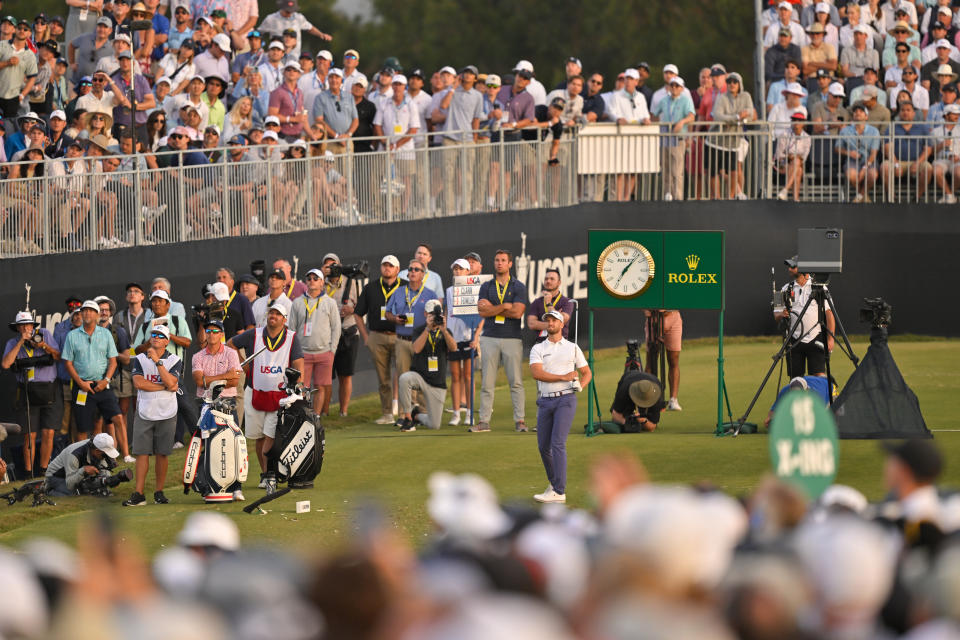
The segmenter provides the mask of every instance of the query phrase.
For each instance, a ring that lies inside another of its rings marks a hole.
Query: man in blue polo
[[[99,305],[94,300],[85,300],[81,307],[82,325],[68,333],[61,354],[61,358],[73,382],[72,399],[78,434],[86,434],[92,430],[96,411],[116,428],[120,423],[120,411],[117,399],[109,384],[117,365],[117,350],[111,332],[98,324],[100,313]]]
[[[427,301],[439,298],[438,294],[426,286],[424,279],[427,265],[416,259],[409,261],[407,272],[407,284],[391,296],[386,306],[386,320],[396,325],[397,342],[395,355],[398,373],[402,374],[410,369],[413,357],[412,341],[415,329],[421,328],[427,324],[424,308]]]
[[[502,249],[496,252],[494,259],[495,278],[481,285],[478,297],[478,314],[485,319],[482,335],[479,339],[479,347],[482,354],[482,387],[479,423],[469,428],[471,432],[490,432],[490,419],[492,414],[497,372],[500,367],[504,368],[509,383],[512,400],[515,431],[526,432],[523,382],[521,372],[523,361],[523,350],[521,336],[521,323],[528,301],[528,293],[525,285],[509,274],[513,264],[512,255],[509,251]]]

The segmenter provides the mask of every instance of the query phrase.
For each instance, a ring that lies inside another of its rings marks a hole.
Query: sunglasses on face
[[[222,331],[218,328],[207,328],[206,330],[205,328],[205,333],[210,334],[218,334]]]
[[[357,60],[357,56],[352,55],[348,55],[343,57],[346,59],[353,60]]]
[[[164,335],[165,334],[160,333],[151,333],[151,338],[166,339],[168,338]]]
[[[316,275],[308,275],[305,279],[308,281],[315,280],[319,280],[320,278]]]
[[[100,115],[94,115],[93,117],[92,115],[92,120],[96,121],[99,120],[103,120],[105,119],[104,116]]]
[[[418,267],[409,267],[408,270],[408,272],[423,272],[423,269],[422,269]]]
[[[168,137],[171,139],[180,139],[184,137],[186,137],[182,134],[176,133],[178,134],[172,134]]]

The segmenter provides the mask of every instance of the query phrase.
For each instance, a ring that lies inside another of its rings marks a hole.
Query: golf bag
[[[275,457],[268,466],[275,468],[276,478],[279,482],[287,481],[291,488],[310,488],[321,469],[325,446],[325,433],[307,398],[302,385],[298,384],[299,372],[293,369],[286,369],[287,382],[284,389],[288,395],[280,401],[275,441],[268,456]]]
[[[219,398],[223,384],[212,390],[214,398],[204,403],[198,423],[187,449],[183,474],[184,494],[189,493],[190,487],[201,494],[205,502],[232,502],[234,490],[239,489],[247,477],[249,466],[245,435],[237,426],[233,416],[234,398]]]

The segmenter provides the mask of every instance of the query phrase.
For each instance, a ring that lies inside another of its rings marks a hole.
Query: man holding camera
[[[326,280],[325,289],[328,296],[337,304],[341,321],[341,331],[333,362],[333,378],[338,379],[338,396],[340,417],[346,417],[352,392],[352,382],[360,341],[356,317],[354,313],[358,299],[359,281],[352,277],[348,277],[341,273],[335,277],[331,275],[331,266],[341,263],[337,254],[329,253],[323,259],[322,270]],[[332,393],[332,385],[325,390],[322,414],[327,416]]]
[[[442,303],[434,299],[425,303],[424,307],[426,323],[413,329],[412,356],[410,370],[403,373],[399,379],[399,399],[402,416],[400,427],[401,432],[416,432],[416,424],[421,424],[431,429],[440,429],[446,393],[447,352],[457,351],[457,343],[445,325]],[[420,391],[425,399],[426,411],[417,406],[413,406],[413,393],[415,389]]]
[[[78,486],[84,478],[96,476],[103,472],[108,472],[116,466],[115,460],[119,455],[112,437],[106,433],[95,434],[92,439],[85,439],[69,445],[50,463],[45,475],[45,490],[48,496],[73,496],[78,494]]]
[[[23,437],[24,469],[27,475],[32,475],[37,430],[41,432],[40,466],[43,473],[48,467],[53,449],[54,432],[61,425],[55,402],[58,383],[56,361],[61,358],[52,334],[44,328],[40,328],[40,324],[28,310],[16,314],[15,320],[9,326],[18,336],[7,341],[1,365],[4,370],[13,368],[16,372],[17,382],[16,422],[29,430]]]
[[[133,427],[133,452],[136,457],[136,487],[130,498],[123,502],[123,506],[141,506],[147,503],[144,494],[146,476],[149,470],[149,456],[156,455],[155,469],[156,487],[153,500],[157,504],[169,503],[163,492],[166,476],[169,456],[172,452],[175,436],[178,408],[177,395],[183,363],[179,357],[166,351],[170,340],[170,330],[164,325],[156,325],[151,331],[148,347],[134,358],[131,364],[133,383],[138,391],[137,410]]]
[[[248,354],[256,354],[247,373],[246,380],[251,389],[244,394],[245,436],[256,441],[256,452],[263,474],[259,488],[275,489],[275,479],[269,478],[267,472],[266,455],[272,447],[276,432],[279,401],[287,395],[280,388],[285,382],[284,372],[289,366],[302,372],[304,365],[303,352],[296,332],[288,330],[286,323],[290,312],[289,301],[284,300],[275,302],[268,308],[266,326],[252,329],[230,339],[226,345],[237,350],[243,348]]]
[[[538,387],[537,439],[540,454],[550,485],[542,494],[536,494],[533,499],[542,503],[556,502],[563,503],[566,499],[566,453],[565,444],[571,429],[577,406],[576,393],[592,380],[592,373],[579,346],[564,339],[562,332],[565,322],[563,314],[555,308],[544,313],[539,320],[546,324],[547,339],[532,346],[529,357],[531,371]]]
[[[621,426],[622,430],[627,433],[650,432],[654,430],[659,422],[661,412],[666,406],[663,400],[663,390],[659,380],[651,374],[639,371],[628,371],[621,377],[610,409],[613,422]]]
[[[111,333],[99,325],[100,307],[94,300],[85,300],[80,309],[82,325],[67,334],[61,356],[67,371],[73,381],[72,399],[77,429],[81,433],[88,433],[94,428],[94,417],[97,410],[104,419],[113,423],[116,428],[120,426],[120,411],[117,399],[110,387],[110,382],[117,365],[117,349]]]
[[[319,269],[310,269],[305,278],[307,290],[305,294],[294,300],[291,308],[289,324],[290,329],[298,335],[304,352],[303,385],[314,390],[312,398],[314,412],[321,415],[324,404],[329,404],[328,394],[332,388],[332,373],[336,347],[339,342],[341,330],[341,324],[336,302],[326,294],[323,272]]]
[[[835,319],[828,302],[824,312],[827,334],[825,343],[819,320],[819,304],[813,296],[813,283],[810,274],[800,272],[798,266],[798,257],[794,256],[783,261],[793,281],[786,284],[782,289],[784,299],[790,301],[789,308],[774,314],[777,320],[786,319],[792,332],[787,364],[789,378],[803,377],[806,373],[812,376],[826,376],[826,351],[832,352],[834,345]]]
[[[414,352],[412,346],[415,329],[426,325],[425,306],[428,301],[438,299],[437,293],[428,288],[425,283],[426,265],[418,259],[412,259],[407,270],[408,283],[397,292],[386,305],[386,319],[396,325],[397,342],[396,351],[396,360],[398,373],[402,374],[410,369]]]

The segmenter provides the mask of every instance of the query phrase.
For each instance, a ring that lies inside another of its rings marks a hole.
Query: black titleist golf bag
[[[291,368],[285,370],[286,382],[284,387],[287,397],[280,400],[275,441],[268,455],[268,467],[276,476],[277,481],[286,481],[291,488],[311,488],[315,478],[321,470],[325,446],[325,435],[324,430],[312,408],[303,386],[299,382],[300,372]]]

